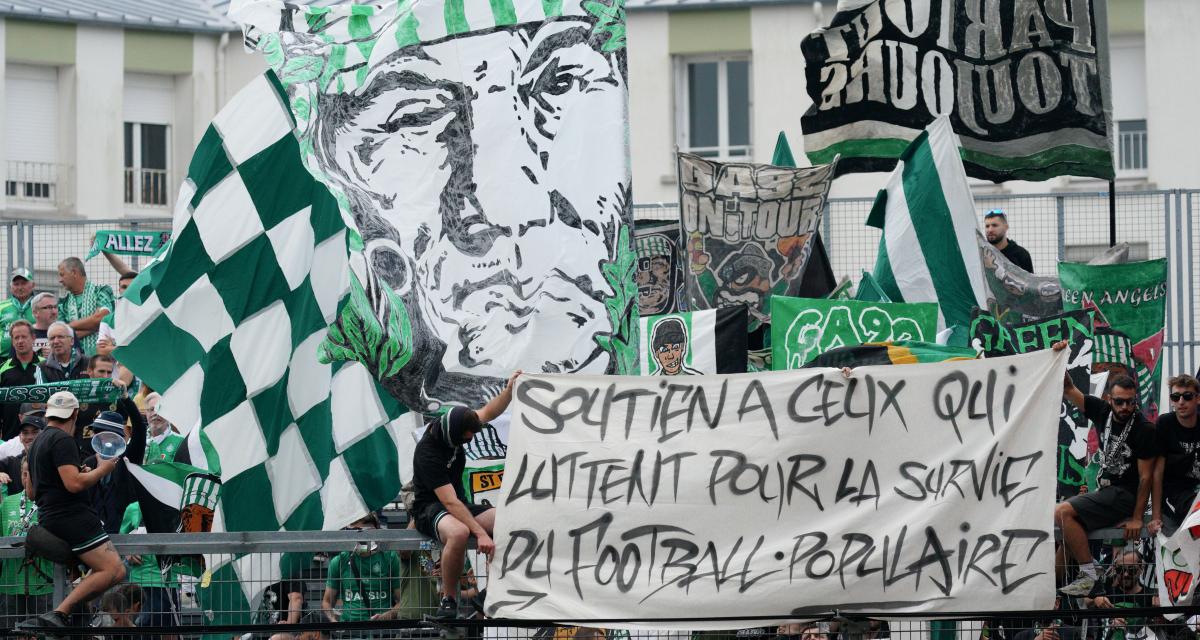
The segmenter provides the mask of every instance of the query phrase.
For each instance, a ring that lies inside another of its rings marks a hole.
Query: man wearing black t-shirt
[[[1156,533],[1162,524],[1160,514],[1165,515],[1172,531],[1180,526],[1187,515],[1200,487],[1200,431],[1197,427],[1197,405],[1200,401],[1200,382],[1190,375],[1180,375],[1169,379],[1168,384],[1173,411],[1159,416],[1156,425],[1156,438],[1161,456],[1155,469],[1153,499],[1153,519],[1149,526],[1152,533]]]
[[[472,534],[476,537],[478,550],[491,559],[495,546],[491,538],[495,512],[492,507],[472,504],[467,501],[462,481],[466,458],[463,446],[486,424],[503,413],[511,401],[514,383],[521,372],[517,371],[509,380],[503,391],[479,411],[457,406],[430,423],[414,452],[414,500],[412,516],[418,530],[427,536],[440,540],[444,545],[441,557],[443,596],[434,618],[452,619],[457,616],[457,588],[463,568],[467,541]]]
[[[19,631],[67,627],[69,614],[77,604],[91,600],[125,579],[126,569],[89,501],[88,490],[117,467],[117,459],[97,458],[96,469],[88,469],[81,464],[80,453],[73,435],[80,404],[72,393],[64,391],[53,394],[49,399],[45,412],[47,426],[32,444],[28,453],[31,484],[27,491],[37,504],[40,525],[50,533],[66,542],[72,550],[91,570],[54,610],[18,623],[15,628]]]
[[[994,209],[987,212],[984,217],[985,235],[989,243],[996,247],[1010,262],[1028,272],[1033,273],[1032,259],[1028,251],[1013,241],[1007,238],[1008,225],[1005,213],[999,209]]]
[[[1111,381],[1107,402],[1079,391],[1066,376],[1064,380],[1064,397],[1077,407],[1096,426],[1100,439],[1101,466],[1098,478],[1099,490],[1070,498],[1056,507],[1055,520],[1061,527],[1065,550],[1079,563],[1080,577],[1059,591],[1065,596],[1088,596],[1095,584],[1097,571],[1089,549],[1087,535],[1089,531],[1119,525],[1124,528],[1126,540],[1138,537],[1141,531],[1144,511],[1152,486],[1157,453],[1153,427],[1137,409],[1137,385],[1129,376],[1120,376]],[[1066,557],[1061,547],[1055,568],[1060,576],[1065,572]]]

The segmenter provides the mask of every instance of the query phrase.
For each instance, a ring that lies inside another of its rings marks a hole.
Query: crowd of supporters
[[[1169,621],[1163,617],[1118,618],[1090,626],[1071,617],[1071,610],[1158,607],[1153,534],[1171,534],[1190,513],[1200,482],[1200,429],[1196,429],[1200,385],[1192,375],[1178,375],[1168,381],[1171,410],[1151,423],[1138,409],[1136,381],[1116,370],[1099,398],[1088,395],[1065,382],[1064,395],[1095,425],[1099,438],[1099,473],[1093,486],[1063,500],[1054,513],[1063,538],[1058,557],[1061,616],[1038,622],[993,622],[980,626],[993,636],[1026,640],[1073,640],[1086,637],[1109,640],[1147,636],[1192,637],[1195,625],[1185,617]],[[109,379],[123,393],[111,404],[91,402],[78,405],[73,435],[85,467],[93,454],[92,437],[106,431],[126,438],[126,461],[139,466],[173,462],[186,443],[183,435],[157,412],[161,397],[113,357],[115,301],[138,275],[116,256],[104,254],[119,276],[118,292],[90,280],[80,258],[63,259],[58,268],[62,295],[38,289],[30,270],[16,269],[10,275],[8,298],[0,302],[0,388],[82,379]],[[351,552],[319,556],[302,573],[307,578],[278,581],[265,590],[253,622],[284,625],[305,621],[363,621],[418,617],[439,607],[441,566],[429,552],[383,552],[366,545]],[[150,555],[124,557],[120,580],[87,607],[105,627],[179,625],[181,612],[195,608],[194,581]],[[0,528],[5,536],[22,536],[37,520],[37,507],[25,494],[29,481],[27,451],[48,424],[44,405],[13,403],[0,404]],[[45,561],[30,563],[5,559],[0,576],[0,610],[6,629],[14,621],[52,608],[54,566]],[[89,488],[87,497],[108,533],[138,533],[146,530],[136,494],[122,474],[117,473]],[[883,638],[892,633],[887,623],[863,626],[836,622],[820,625],[790,625],[754,633],[806,640],[814,635]],[[459,601],[468,616],[481,615],[481,595],[468,565],[459,582]],[[377,514],[368,514],[350,527],[368,530],[382,525]]]

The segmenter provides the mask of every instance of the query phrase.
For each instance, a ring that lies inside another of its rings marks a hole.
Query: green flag
[[[771,332],[772,368],[776,370],[798,369],[827,351],[841,347],[870,343],[898,341],[932,342],[936,332],[938,307],[931,303],[878,303],[847,300],[811,299],[776,296],[771,299]]]
[[[786,167],[797,167],[784,131],[780,131],[778,137],[771,164],[775,166]]]
[[[85,259],[89,260],[102,252],[117,255],[153,257],[162,251],[168,243],[171,233],[167,231],[150,231],[102,230],[95,233],[95,239],[90,250]]]
[[[1093,319],[1099,343],[1101,333],[1120,334],[1104,339],[1125,336],[1132,345],[1133,375],[1137,381],[1142,411],[1151,419],[1157,416],[1162,370],[1162,358],[1167,290],[1167,260],[1159,260],[1113,265],[1090,265],[1060,262],[1059,270],[1064,310],[1084,309],[1094,311]],[[1094,353],[1093,362],[1107,361],[1109,349],[1098,348]]]

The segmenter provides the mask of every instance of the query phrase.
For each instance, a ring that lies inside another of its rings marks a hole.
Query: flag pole
[[[1117,242],[1116,219],[1116,204],[1115,179],[1109,181],[1109,196],[1108,200],[1109,210],[1109,247],[1115,246]]]

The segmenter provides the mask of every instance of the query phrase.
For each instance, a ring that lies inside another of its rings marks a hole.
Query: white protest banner
[[[499,497],[487,609],[490,616],[565,621],[622,620],[590,626],[713,629],[782,622],[785,617],[839,611],[930,613],[1048,609],[1054,598],[1052,517],[1056,477],[1054,454],[1066,353],[1044,350],[1010,357],[920,365],[860,367],[847,378],[837,369],[815,369],[687,378],[678,382],[654,378],[553,375],[522,375],[516,387],[504,484]],[[740,621],[698,620],[694,618],[743,617]]]

